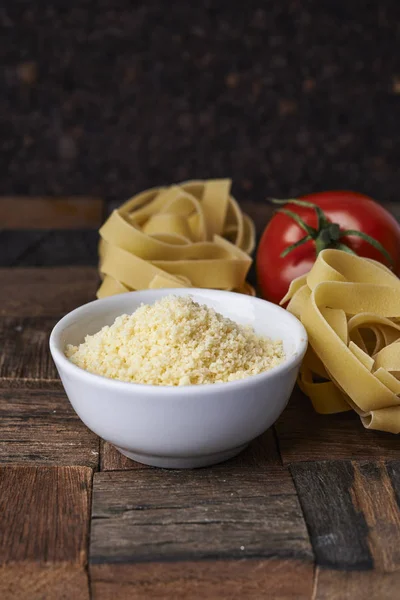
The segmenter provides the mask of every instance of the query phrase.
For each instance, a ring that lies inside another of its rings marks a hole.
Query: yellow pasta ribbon
[[[136,195],[112,213],[100,230],[99,265],[102,282],[96,296],[100,298],[133,290],[184,287],[197,287],[231,290],[255,296],[255,291],[245,280],[252,262],[250,257],[255,245],[255,229],[252,220],[244,214],[230,192],[232,182],[228,179],[202,181],[190,181],[164,188],[153,188]]]
[[[293,281],[286,296],[281,303],[289,302],[287,309],[298,317],[306,328],[309,338],[309,348],[300,371],[299,384],[304,393],[309,396],[316,411],[325,414],[353,409],[358,413],[365,427],[400,434],[400,280],[390,271],[379,263],[337,250],[328,249],[321,251],[309,274]]]

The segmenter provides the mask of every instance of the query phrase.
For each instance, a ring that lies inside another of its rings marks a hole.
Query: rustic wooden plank
[[[196,599],[219,600],[259,600],[263,598],[270,598],[276,600],[310,600],[312,592],[313,564],[294,560],[227,560],[174,563],[169,562],[157,563],[121,564],[98,564],[90,566],[92,600],[125,600],[129,598],[144,600],[191,600]]]
[[[2,600],[67,600],[76,599],[89,600],[89,595],[87,577],[85,569],[61,563],[51,564],[32,562],[25,562],[22,564],[18,563],[14,564],[0,565],[0,592]]]
[[[368,542],[368,527],[363,514],[353,502],[352,491],[354,479],[354,471],[350,462],[335,461],[320,463],[300,463],[292,465],[291,469],[310,535],[311,541],[318,565],[327,566],[339,569],[372,569],[373,561]]]
[[[58,379],[58,375],[50,354],[48,343],[50,332],[58,319],[47,317],[1,317],[0,322],[0,346],[2,350],[0,357],[0,378],[54,379]]]
[[[278,437],[280,451],[282,456],[283,463],[288,464],[303,461],[337,460],[348,459],[373,459],[377,460],[392,459],[400,460],[400,445],[398,441],[398,437],[393,434],[368,430],[363,427],[358,416],[353,412],[348,412],[335,415],[319,415],[313,409],[309,400],[297,388],[293,394],[288,406],[275,425]]]
[[[213,468],[190,471],[135,470],[97,473],[94,478],[90,560],[90,570],[93,598],[142,598],[185,599],[194,598],[259,598],[269,589],[276,598],[292,598],[295,585],[296,598],[310,598],[313,578],[313,560],[307,533],[293,483],[287,470],[279,466],[264,468],[244,466],[232,468],[222,465]]]
[[[236,457],[224,463],[224,466],[235,468],[239,467],[248,468],[254,468],[258,467],[263,468],[273,465],[280,466],[282,463],[277,443],[276,435],[273,427],[272,427],[253,441],[251,443],[245,450]]]
[[[62,285],[64,283],[72,283],[75,281],[87,281],[94,282],[98,280],[98,273],[97,269],[93,267],[77,266],[67,266],[65,267],[30,267],[0,268],[0,276],[2,285],[13,285],[38,284],[45,286],[52,284]]]
[[[152,467],[131,460],[120,453],[113,445],[101,439],[100,448],[100,471],[107,471],[133,470],[138,469],[151,469]]]
[[[34,197],[12,196],[10,197],[0,197],[0,221],[2,229],[57,229],[84,228],[88,227],[97,228],[101,225],[104,214],[104,202],[101,198],[80,196],[68,197]]]
[[[1,508],[0,512],[1,530],[5,533],[0,539],[0,563],[32,561],[43,561],[48,563],[67,562],[84,565],[87,558],[86,551],[86,541],[90,502],[92,470],[86,467],[0,466],[1,485],[0,490]]]
[[[0,230],[0,245],[1,249],[0,258],[0,266],[15,266],[20,258],[25,256],[29,252],[34,250],[41,242],[45,236],[46,232],[36,230],[34,231],[16,231]]]
[[[400,510],[386,465],[382,462],[370,463],[363,464],[353,463],[354,473],[354,481],[352,489],[353,503],[363,514],[368,527],[368,543],[374,562],[374,569],[385,572],[392,572],[400,569]],[[392,465],[392,470],[400,464]]]
[[[17,464],[26,463],[64,465],[79,465],[97,468],[99,459],[99,438],[86,427],[76,414],[66,397],[64,392],[58,389],[46,389],[41,382],[32,382],[36,385],[25,386],[23,381],[15,380],[19,382],[19,387],[0,388],[0,463],[10,463]]]
[[[280,465],[281,461],[273,429],[271,428],[255,440],[238,456],[224,463],[225,468],[248,467],[260,467],[270,465]],[[142,468],[152,468],[129,459],[123,455],[110,443],[102,441],[100,448],[100,469],[105,471],[122,470]]]
[[[290,475],[285,468],[272,466],[268,469],[239,468],[230,470],[222,466],[194,471],[172,471],[146,470],[103,472],[95,473],[91,536],[91,563],[118,563],[168,560],[233,559],[271,557],[310,560],[312,556],[307,533],[296,493]]]
[[[356,600],[360,598],[368,598],[368,600],[395,600],[399,597],[400,581],[400,572],[388,573],[382,573],[374,571],[346,571],[330,570],[323,568],[318,568],[316,575],[315,589],[313,597],[316,600]]]
[[[99,278],[97,269],[93,267],[60,267],[56,268],[24,268],[0,269],[0,316],[61,316],[79,306],[95,299],[96,290],[99,284]]]
[[[317,564],[337,569],[373,569],[387,572],[398,570],[400,566],[400,516],[399,507],[387,468],[383,462],[353,463],[345,460],[319,463],[301,463],[293,464],[291,469],[309,530]]]
[[[390,478],[391,484],[393,487],[394,492],[397,504],[400,506],[400,461],[388,461],[386,464],[386,469]]]
[[[78,229],[80,230],[53,230],[46,233],[40,244],[26,253],[18,259],[15,266],[44,266],[97,265],[98,261],[98,248],[99,236],[97,230]]]
[[[99,236],[96,229],[72,229],[70,230],[19,230],[6,230],[0,231],[0,246],[3,250],[0,254],[0,267],[28,266],[47,266],[98,265],[98,244]]]
[[[9,391],[10,390],[19,390],[23,389],[27,391],[32,390],[36,390],[41,389],[47,392],[52,391],[63,392],[64,390],[61,380],[51,380],[53,379],[46,380],[15,378],[8,379],[6,378],[0,378],[0,396],[3,390]]]
[[[86,573],[87,551],[86,545],[89,527],[89,513],[91,489],[91,469],[84,467],[62,467],[58,468],[2,466],[0,470],[0,563],[0,597],[4,600],[12,600],[26,598],[33,600],[68,598],[89,599],[89,594],[87,572]]]

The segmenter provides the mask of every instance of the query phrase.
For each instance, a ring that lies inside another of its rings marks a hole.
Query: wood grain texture
[[[99,438],[86,427],[75,413],[64,392],[59,389],[48,389],[39,381],[29,386],[19,383],[19,387],[0,387],[0,463],[23,464],[21,463],[59,465],[81,465],[97,468],[99,459]]]
[[[224,463],[225,468],[248,467],[259,467],[271,465],[280,465],[281,461],[273,428],[271,428],[255,440],[238,456]],[[120,453],[112,444],[102,441],[100,448],[100,469],[105,471],[124,470],[143,468],[152,468],[129,459]]]
[[[64,390],[61,380],[48,380],[26,379],[11,378],[11,379],[0,378],[0,395],[3,390],[9,391],[10,390],[30,390],[34,391],[40,389],[47,391],[52,391],[63,392]]]
[[[368,543],[374,563],[374,569],[385,572],[392,572],[400,569],[400,511],[395,492],[386,465],[382,462],[361,464],[353,462],[354,476],[354,481],[352,489],[353,503],[363,514],[368,527]],[[394,463],[392,469],[397,467],[400,463]]]
[[[92,600],[124,600],[128,599],[143,600],[259,600],[266,598],[277,600],[310,600],[312,592],[313,564],[294,560],[249,560],[235,561],[189,561],[182,563],[165,562],[161,563],[90,565]]]
[[[369,600],[398,600],[399,596],[400,582],[400,572],[390,573],[383,573],[372,571],[335,571],[322,568],[317,569],[313,599],[318,600],[356,600],[366,598]]]
[[[355,459],[371,459],[375,460],[386,459],[400,459],[400,446],[398,437],[393,434],[368,430],[363,427],[358,416],[353,411],[334,415],[319,415],[313,409],[310,401],[296,388],[288,405],[275,425],[278,437],[278,441],[283,463],[288,464],[303,461],[313,461]]]
[[[17,263],[21,266],[71,266],[69,265],[96,266],[98,263],[98,249],[99,237],[97,229],[81,229],[77,230],[54,230],[47,232],[40,245],[35,248],[34,252],[29,252]]]
[[[89,512],[91,488],[91,469],[84,467],[58,467],[60,468],[1,466],[0,472],[0,597],[4,600],[14,600],[18,598],[36,599],[65,597],[88,598],[88,581],[85,569],[87,561],[87,540],[89,524]],[[70,595],[70,590],[80,592],[76,596]],[[57,595],[60,590],[64,595]]]
[[[310,535],[311,541],[318,565],[326,566],[339,569],[373,569],[373,561],[368,542],[368,527],[364,515],[353,502],[352,490],[354,482],[354,471],[350,462],[335,461],[322,463],[300,463],[292,465],[291,470]]]
[[[400,506],[400,461],[388,461],[386,464],[386,469],[393,487],[394,492],[397,504]]]
[[[58,380],[58,375],[50,354],[48,343],[50,333],[56,322],[57,318],[45,317],[0,317],[0,346],[2,350],[0,357],[0,378],[37,379],[49,379]]]
[[[1,250],[0,255],[0,266],[4,267],[11,266],[15,266],[19,260],[24,258],[30,251],[34,251],[40,244],[46,233],[37,230],[33,231],[12,231],[1,229],[0,232],[0,246]]]
[[[89,600],[88,576],[85,567],[60,563],[39,563],[35,561],[20,563],[0,565],[0,594],[2,600]]]
[[[279,452],[275,431],[273,427],[272,427],[250,443],[248,447],[236,457],[226,462],[224,466],[234,468],[240,467],[247,468],[254,468],[258,467],[263,468],[274,465],[277,466],[282,464],[281,458]]]
[[[101,198],[89,197],[66,197],[62,198],[50,197],[4,197],[0,198],[0,220],[2,229],[60,229],[93,227],[97,228],[102,224],[104,209],[104,202]]]
[[[62,316],[79,306],[95,299],[95,295],[99,282],[97,269],[92,267],[77,267],[33,268],[0,268],[0,316],[34,317],[39,316]]]
[[[0,267],[33,266],[45,266],[97,265],[98,255],[97,251],[99,238],[97,229],[74,229],[69,230],[0,230],[0,246],[3,250],[0,254]]]
[[[100,447],[100,471],[107,471],[133,470],[137,469],[152,469],[152,467],[131,460],[120,453],[111,443],[101,440]]]
[[[353,463],[346,461],[336,461],[320,463],[301,463],[292,465],[291,469],[310,534],[311,540],[318,565],[339,569],[372,570],[390,572],[400,569],[400,515],[398,501],[386,466],[383,462]]]
[[[290,475],[286,469],[272,466],[268,469],[235,468],[230,470],[223,466],[193,471],[164,471],[145,469],[96,473],[94,478],[90,559],[92,564],[182,560],[264,558],[290,558],[309,561],[312,557],[309,540],[298,500]]]

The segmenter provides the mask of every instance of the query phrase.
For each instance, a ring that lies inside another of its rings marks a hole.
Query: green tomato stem
[[[300,240],[293,244],[289,246],[282,252],[280,256],[283,258],[285,257],[291,252],[308,241],[312,240],[314,238],[310,235],[307,235]]]
[[[276,212],[282,213],[292,218],[292,219],[296,221],[296,222],[308,235],[315,236],[317,232],[317,230],[306,224],[302,218],[300,216],[293,212],[287,209],[281,209]]]
[[[346,230],[341,232],[341,236],[355,236],[359,237],[365,241],[370,244],[383,254],[388,261],[390,265],[393,265],[393,260],[390,254],[382,245],[379,241],[365,233],[357,230]]]
[[[277,212],[282,213],[293,219],[307,234],[307,235],[297,242],[289,246],[281,253],[281,257],[285,257],[296,248],[311,240],[315,240],[316,256],[324,249],[331,248],[338,249],[354,255],[357,254],[347,245],[340,242],[340,238],[348,236],[357,236],[373,246],[384,256],[391,266],[393,265],[393,260],[390,254],[379,241],[361,231],[355,230],[341,230],[339,224],[330,222],[321,208],[317,205],[311,202],[295,199],[281,200],[273,198],[269,198],[270,202],[277,205],[295,204],[295,205],[314,209],[318,220],[317,230],[310,226],[296,213],[286,208],[279,209]]]
[[[282,200],[277,199],[273,198],[268,199],[274,204],[280,205],[291,204],[308,208],[311,208],[315,210],[318,220],[317,227],[318,231],[329,223],[323,210],[317,205],[313,203],[306,201],[296,199]]]

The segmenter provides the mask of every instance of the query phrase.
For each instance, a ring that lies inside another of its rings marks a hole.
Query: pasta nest
[[[243,214],[237,202],[230,193],[231,182],[228,178],[203,181],[190,181],[168,187],[153,188],[136,195],[112,213],[100,230],[101,241],[99,247],[100,261],[99,265],[102,283],[96,295],[100,298],[133,290],[163,288],[194,287],[231,290],[254,295],[254,290],[245,280],[252,262],[250,255],[255,247],[255,225],[248,215]]]
[[[299,318],[306,328],[309,338],[309,345],[299,376],[299,385],[312,402],[317,412],[328,414],[353,409],[359,414],[365,427],[394,433],[400,433],[400,280],[388,268],[377,262],[340,251],[327,249],[321,252],[311,270],[308,274],[293,281],[282,304],[290,300],[287,309]]]

